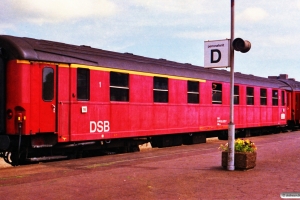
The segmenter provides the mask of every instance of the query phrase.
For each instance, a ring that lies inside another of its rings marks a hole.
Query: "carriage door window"
[[[212,83],[212,103],[215,104],[222,104],[222,84],[214,83]]]
[[[188,103],[199,103],[199,82],[193,81],[187,81],[188,93],[187,91]]]
[[[281,100],[282,98],[282,106],[285,106],[285,93],[286,92],[282,91]]]
[[[52,101],[54,97],[54,71],[53,69],[49,67],[45,67],[43,70],[43,80],[42,93],[42,97],[44,101]]]
[[[254,88],[252,87],[248,87],[246,88],[247,92],[247,105],[254,105]]]
[[[272,105],[274,106],[278,106],[278,90],[272,90]]]
[[[90,88],[89,90],[90,84],[90,70],[88,69],[81,68],[77,68],[77,99],[80,100],[89,100],[90,94]]]
[[[239,86],[234,86],[234,104],[237,105],[239,104]]]
[[[158,77],[154,77],[154,80],[153,85],[154,83],[153,90],[154,102],[160,102],[167,103],[168,101],[168,78]]]

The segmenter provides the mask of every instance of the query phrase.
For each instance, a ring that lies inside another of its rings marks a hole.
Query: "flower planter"
[[[236,169],[238,169],[245,170],[254,168],[256,165],[256,159],[257,153],[255,152],[235,152],[234,159],[235,170]],[[223,168],[227,168],[228,160],[228,152],[224,151],[222,153],[222,164]]]

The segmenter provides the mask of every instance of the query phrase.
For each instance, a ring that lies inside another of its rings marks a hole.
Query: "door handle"
[[[53,104],[52,105],[53,113],[55,113],[56,106]]]

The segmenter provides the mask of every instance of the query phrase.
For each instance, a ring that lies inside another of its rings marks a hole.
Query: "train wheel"
[[[246,129],[245,132],[245,137],[251,137],[252,135],[251,131],[248,129]]]
[[[154,147],[162,148],[167,147],[171,147],[173,143],[173,139],[172,135],[164,135],[162,136],[158,136],[152,137],[151,146]]]
[[[178,134],[171,136],[173,137],[172,140],[172,146],[179,146],[183,144],[183,139],[182,135]]]
[[[132,152],[139,152],[140,150],[138,145],[131,145],[129,149],[131,153]]]
[[[5,162],[13,166],[19,166],[17,165],[21,164],[21,160],[19,158],[18,152],[16,151],[9,151],[5,152],[3,157]],[[25,162],[25,159],[24,160]]]
[[[13,160],[12,162],[11,156],[12,152],[6,152],[4,153],[4,157],[3,157],[5,162],[11,165],[13,165]]]
[[[10,152],[5,152],[3,157],[5,162],[9,164],[11,163],[10,158],[9,160],[10,156],[10,154],[9,156]]]
[[[228,132],[224,131],[220,131],[218,135],[218,139],[221,140],[228,140]]]

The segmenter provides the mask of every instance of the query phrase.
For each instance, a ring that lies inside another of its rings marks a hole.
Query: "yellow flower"
[[[253,142],[252,142],[248,139],[244,140],[239,138],[235,140],[235,151],[238,152],[253,152],[257,150],[257,148]],[[228,143],[224,144],[226,145],[221,144],[219,148],[219,150],[224,151],[228,151]]]

